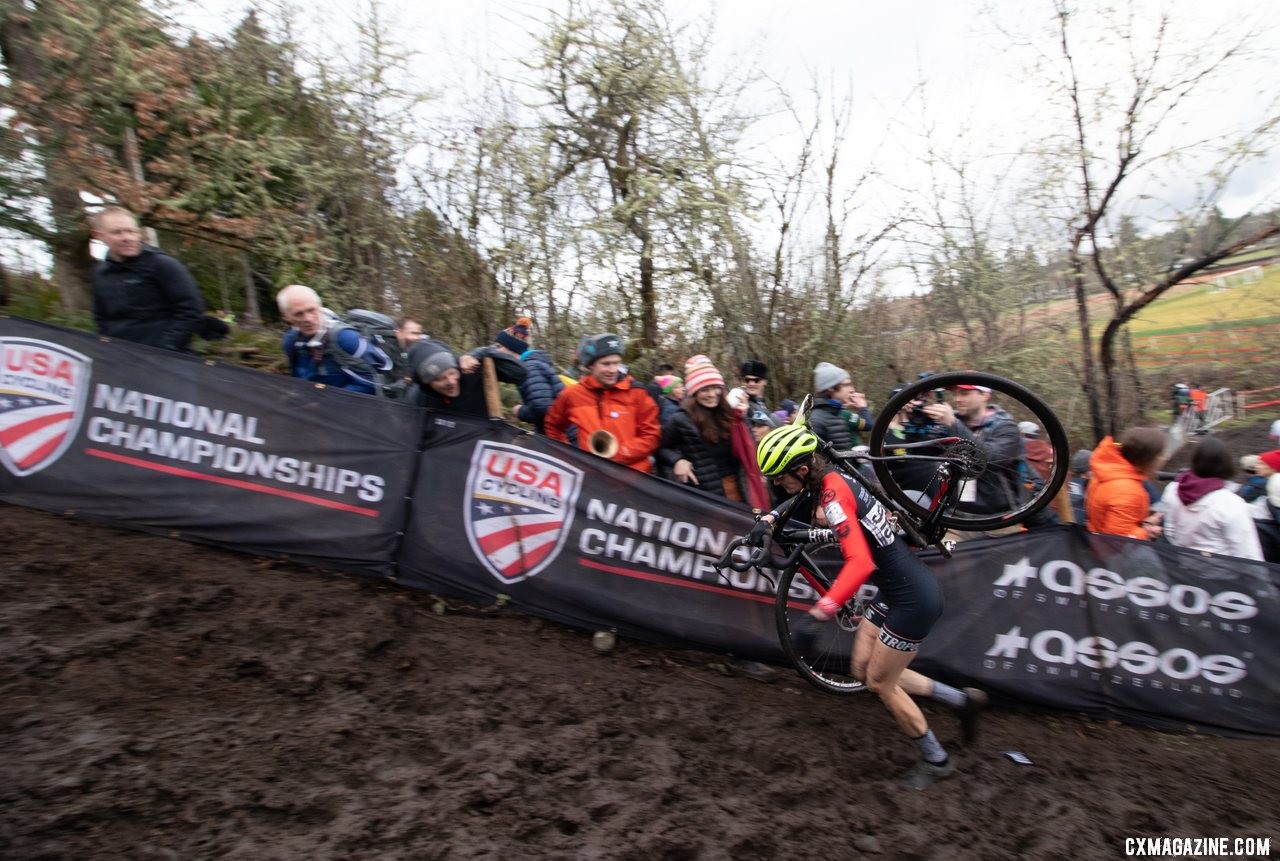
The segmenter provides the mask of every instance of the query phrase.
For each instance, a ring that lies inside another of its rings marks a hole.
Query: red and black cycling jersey
[[[818,504],[835,534],[844,556],[844,564],[836,580],[819,605],[829,614],[850,599],[864,582],[871,579],[879,589],[881,599],[892,606],[896,602],[910,602],[922,576],[932,582],[932,575],[898,535],[885,507],[860,485],[837,470],[831,470],[823,476]]]

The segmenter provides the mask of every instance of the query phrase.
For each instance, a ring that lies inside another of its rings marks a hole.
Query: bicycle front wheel
[[[805,680],[824,691],[835,694],[851,694],[864,690],[864,684],[853,676],[851,671],[854,636],[861,618],[851,604],[843,608],[829,624],[825,625],[819,637],[811,643],[798,643],[793,635],[793,626],[813,605],[829,585],[824,576],[797,564],[783,572],[778,582],[775,606],[776,623],[780,642],[798,672]]]
[[[933,473],[936,462],[910,455],[954,456],[962,468],[965,485],[955,509],[942,512],[938,522],[947,528],[969,531],[987,531],[1024,523],[1051,503],[1067,478],[1070,456],[1065,430],[1056,415],[1041,398],[1017,382],[992,374],[966,371],[931,375],[908,386],[889,400],[873,426],[868,453],[891,459],[873,461],[874,472],[888,495],[917,518],[928,518],[937,488]],[[977,447],[963,444],[952,450],[946,445],[902,448],[903,443],[920,443],[956,435],[955,429],[928,423],[922,411],[933,403],[950,402],[958,415],[955,393],[960,389],[990,392],[989,406],[997,408],[975,433]],[[1029,422],[1035,426],[1035,436],[1023,441],[1022,456],[1009,456],[1010,447],[1017,453],[1020,436],[1018,425]]]

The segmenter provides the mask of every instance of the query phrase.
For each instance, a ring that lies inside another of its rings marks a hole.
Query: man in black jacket
[[[481,347],[461,356],[455,355],[446,344],[435,340],[422,340],[409,349],[409,358],[413,381],[406,398],[407,403],[441,412],[486,417],[488,413],[481,370],[482,360],[487,357],[493,359],[497,378],[501,382],[518,383],[525,379],[526,369],[517,358],[492,346]]]
[[[742,363],[739,368],[739,378],[741,382],[741,390],[746,397],[746,406],[745,417],[755,439],[758,443],[768,432],[784,423],[775,416],[766,404],[763,395],[768,382],[767,365],[757,360],[749,360]],[[732,403],[733,397],[732,391],[730,397]]]
[[[186,351],[190,338],[202,321],[203,301],[196,283],[185,266],[172,257],[142,242],[142,235],[134,216],[127,210],[115,206],[102,209],[92,220],[94,237],[107,246],[107,257],[92,271],[93,311],[97,331],[102,335],[177,351]]]

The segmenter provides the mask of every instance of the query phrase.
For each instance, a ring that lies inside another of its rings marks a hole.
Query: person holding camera
[[[987,461],[987,468],[975,480],[966,483],[958,511],[983,514],[1009,510],[1016,507],[1027,492],[1021,477],[1025,469],[1025,453],[1022,436],[1016,422],[1006,410],[990,403],[992,391],[989,387],[978,385],[957,385],[952,392],[952,403],[940,401],[922,406],[923,413],[935,424],[946,430],[948,434],[971,440],[978,445]]]
[[[890,422],[884,443],[885,454],[904,455],[908,451],[901,446],[952,436],[951,432],[945,427],[935,422],[924,409],[930,402],[924,398],[917,398],[903,406]],[[898,461],[889,461],[888,467],[896,483],[905,490],[918,492],[923,496],[929,496],[937,471],[937,464],[920,458],[905,458]],[[926,446],[910,450],[914,455],[938,455],[942,453],[941,448]],[[890,391],[889,396],[891,400],[909,384],[901,383]],[[939,401],[943,395],[939,389],[935,394]]]

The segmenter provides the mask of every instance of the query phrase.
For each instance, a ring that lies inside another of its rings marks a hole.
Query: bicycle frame
[[[907,535],[908,543],[920,548],[934,546],[946,556],[951,556],[951,545],[943,540],[948,529],[938,521],[959,504],[962,484],[956,477],[963,472],[964,463],[944,455],[897,455],[876,457],[853,451],[839,451],[823,440],[819,448],[831,462],[841,468],[841,473],[855,481],[891,513],[894,523]],[[859,462],[906,460],[931,460],[938,464],[934,477],[937,487],[928,504],[929,515],[922,519],[916,517],[882,491],[874,482],[868,480],[857,467]],[[898,447],[905,449],[942,446],[965,442],[957,436],[904,444]],[[779,525],[789,518],[790,510],[779,518]]]

